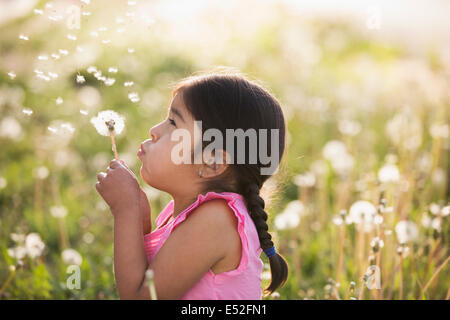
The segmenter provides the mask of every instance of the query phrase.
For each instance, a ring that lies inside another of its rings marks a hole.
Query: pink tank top
[[[149,264],[176,226],[187,218],[187,216],[191,211],[202,203],[209,200],[219,198],[225,199],[235,214],[238,220],[238,232],[240,236],[242,245],[242,251],[240,264],[236,269],[216,274],[210,268],[198,282],[181,297],[182,300],[262,300],[261,274],[263,265],[260,255],[262,250],[260,244],[256,228],[248,212],[242,195],[231,192],[225,192],[219,193],[213,192],[209,192],[205,195],[199,194],[197,200],[168,223],[160,228],[173,214],[174,199],[168,203],[155,220],[157,228],[152,232],[145,235],[144,238],[145,250]]]

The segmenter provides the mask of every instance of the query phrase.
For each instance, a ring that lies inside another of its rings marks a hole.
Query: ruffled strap
[[[171,200],[163,210],[157,217],[155,220],[156,227],[159,227],[165,220],[166,222],[167,217],[172,214],[174,206],[174,200]]]

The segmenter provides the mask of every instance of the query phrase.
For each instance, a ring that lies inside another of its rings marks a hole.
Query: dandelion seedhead
[[[91,118],[91,122],[99,133],[104,136],[111,136],[112,148],[116,160],[120,159],[119,158],[117,152],[114,136],[116,134],[120,134],[124,127],[124,118],[117,113],[111,110],[105,110],[107,111],[102,111],[98,113],[97,117]]]
[[[124,128],[124,118],[117,113],[111,110],[106,110],[98,113],[97,117],[91,118],[91,122],[94,126],[99,134],[105,136],[109,136],[113,133],[116,134],[120,134]]]

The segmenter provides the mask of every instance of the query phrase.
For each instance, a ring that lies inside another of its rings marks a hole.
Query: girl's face
[[[151,139],[147,139],[141,145],[141,150],[138,151],[138,158],[142,161],[142,165],[140,169],[141,176],[146,183],[153,187],[171,194],[180,194],[187,193],[188,189],[190,193],[194,191],[192,187],[200,179],[198,175],[198,165],[194,164],[176,164],[171,158],[172,149],[182,141],[172,141],[171,136],[172,132],[177,129],[185,129],[189,131],[191,139],[191,152],[193,149],[194,143],[193,139],[194,135],[194,119],[187,110],[183,102],[182,95],[182,90],[174,96],[166,119],[150,129],[150,133]],[[189,188],[185,188],[188,183]]]

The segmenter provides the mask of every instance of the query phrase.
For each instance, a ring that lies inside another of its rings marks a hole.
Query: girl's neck
[[[172,215],[175,218],[177,216],[197,200],[198,195],[194,196],[190,195],[191,196],[172,196],[174,201],[174,207]]]

